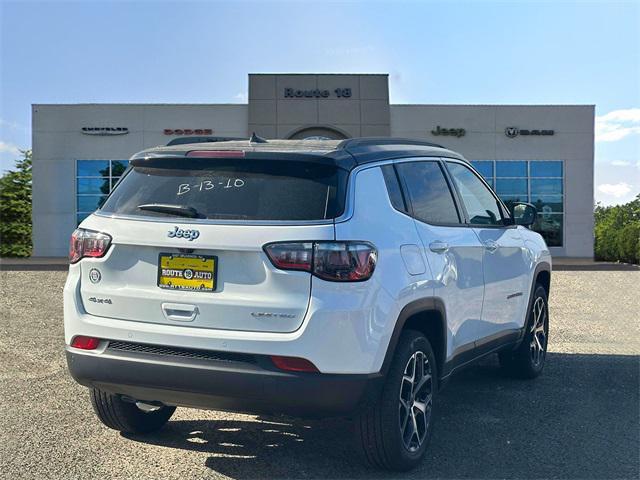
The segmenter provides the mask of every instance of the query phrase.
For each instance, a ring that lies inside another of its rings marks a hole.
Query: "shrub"
[[[613,261],[640,264],[640,193],[635,199],[627,204],[607,207],[597,204],[595,211],[595,260]]]
[[[31,169],[32,165],[31,150],[22,151],[23,158],[16,161],[15,168],[6,172],[0,179],[0,257],[27,257],[31,255],[32,249],[32,219],[31,215],[32,207],[31,193],[32,175]]]

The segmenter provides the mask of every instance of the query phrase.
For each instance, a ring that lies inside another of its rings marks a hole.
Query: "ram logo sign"
[[[550,136],[555,134],[554,130],[546,129],[520,129],[517,127],[506,127],[505,130],[505,135],[509,138],[514,138],[518,136]]]

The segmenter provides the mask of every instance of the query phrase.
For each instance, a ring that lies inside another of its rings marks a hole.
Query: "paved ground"
[[[127,438],[101,426],[93,416],[85,389],[73,383],[64,368],[61,295],[65,272],[0,272],[0,478],[21,478],[179,478],[392,478],[361,465],[350,450],[348,422],[307,422],[180,409],[162,432],[147,438]],[[543,376],[534,382],[515,381],[502,377],[493,359],[458,375],[441,395],[433,442],[423,467],[400,478],[640,478],[640,429],[640,271],[555,272],[551,302],[551,353]]]

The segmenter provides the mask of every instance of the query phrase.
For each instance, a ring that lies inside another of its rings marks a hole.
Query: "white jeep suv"
[[[513,215],[463,156],[436,145],[413,140],[369,138],[343,140],[265,140],[254,136],[248,141],[174,145],[146,150],[134,156],[127,171],[101,208],[82,222],[71,238],[69,274],[64,291],[66,357],[72,377],[90,389],[94,411],[104,424],[119,431],[143,433],[161,429],[178,406],[256,413],[282,413],[298,416],[353,416],[359,444],[369,462],[386,469],[407,470],[420,462],[430,441],[438,391],[451,374],[473,360],[496,352],[506,370],[521,377],[535,378],[543,368],[548,336],[547,298],[550,285],[551,258],[542,236],[526,228],[536,220],[535,208],[528,204],[513,204]]]

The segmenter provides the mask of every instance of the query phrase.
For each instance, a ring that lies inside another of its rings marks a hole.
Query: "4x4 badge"
[[[168,238],[184,238],[190,241],[192,241],[198,238],[200,234],[199,230],[192,229],[194,230],[188,230],[182,229],[176,226],[175,226],[173,230],[168,230]]]

